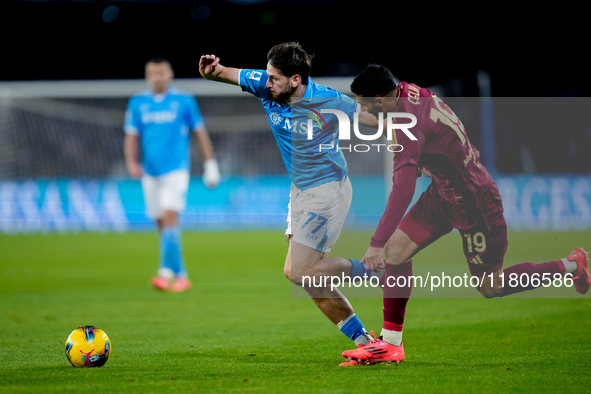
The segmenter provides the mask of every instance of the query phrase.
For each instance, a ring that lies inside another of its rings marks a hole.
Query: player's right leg
[[[176,210],[170,209],[165,209],[163,213],[162,228],[160,235],[161,241],[161,248],[164,254],[163,258],[166,265],[172,268],[174,279],[170,290],[174,292],[181,292],[190,289],[191,285],[185,265],[182,250],[182,246],[181,231],[178,218],[179,214]]]
[[[165,264],[172,269],[174,276],[174,281],[170,289],[175,292],[181,292],[189,289],[191,285],[185,265],[182,247],[181,227],[179,221],[179,215],[185,208],[190,175],[188,170],[176,170],[161,176],[160,199],[160,205],[163,211],[162,219],[163,225],[161,232],[161,246],[164,252]]]
[[[502,297],[535,289],[558,278],[568,275],[573,279],[574,286],[577,292],[584,294],[588,291],[591,282],[588,269],[588,255],[582,248],[578,248],[565,258],[540,263],[524,262],[503,268],[504,255],[507,248],[507,226],[502,214],[492,223],[487,226],[482,218],[469,230],[459,230],[463,241],[464,253],[467,259],[471,274],[482,278],[482,286],[477,289],[485,298]],[[513,278],[522,278],[527,276],[528,280],[513,280]],[[479,215],[471,214],[473,218]]]
[[[321,252],[328,253],[339,237],[351,204],[352,190],[350,180],[347,178],[341,182],[335,181],[307,190],[299,190],[293,184],[290,194],[290,201],[288,205],[287,226],[285,238],[289,243],[292,238],[297,242]],[[368,269],[356,259],[334,258],[326,260],[320,259],[313,264],[313,272],[307,272],[311,275],[322,276],[342,275],[353,280],[373,276],[382,277],[384,269],[373,271]]]
[[[156,220],[159,231],[159,247],[160,251],[158,275],[152,279],[152,285],[158,289],[165,290],[183,291],[189,288],[190,284],[184,263],[181,244],[181,233],[178,221],[178,215],[184,208],[186,201],[186,193],[188,188],[189,176],[188,171],[181,170],[172,172],[159,176],[143,175],[141,180],[148,217]],[[174,278],[174,284],[170,284]]]
[[[335,257],[326,258],[340,234],[352,200],[352,188],[349,180],[345,178],[342,182],[334,181],[303,191],[292,186],[289,209],[287,238],[290,244],[283,272],[292,283],[303,287],[323,314],[335,324],[341,332],[357,344],[365,344],[371,339],[349,302],[339,290],[327,286],[317,287],[311,285],[311,281],[318,283],[320,278],[345,275],[351,276],[354,263],[348,259]],[[305,279],[308,278],[310,284],[306,285]]]
[[[156,222],[160,235],[163,227],[163,211],[160,205],[159,190],[159,181],[158,177],[142,174],[141,182],[146,210],[146,216],[152,219]],[[170,281],[174,275],[172,268],[167,266],[167,264],[162,247],[161,234],[160,237],[160,245],[159,266],[157,275],[151,279],[151,282],[154,287],[160,290],[167,290],[170,286]]]
[[[530,290],[534,290],[546,283],[542,279],[548,276],[547,280],[552,281],[556,279],[556,276],[561,277],[569,275],[573,282],[576,291],[581,294],[586,294],[590,288],[591,280],[589,275],[588,260],[588,253],[582,248],[575,248],[567,258],[540,263],[527,262],[516,264],[505,269],[499,269],[491,273],[487,271],[484,274],[486,278],[491,277],[491,280],[484,280],[483,285],[479,290],[485,298],[501,297]],[[513,280],[513,278],[521,278],[525,274],[530,280]],[[477,274],[479,277],[483,274]],[[539,280],[532,280],[535,278]]]
[[[358,345],[367,344],[371,338],[348,300],[339,289],[327,287],[302,286],[308,278],[315,276],[320,272],[329,273],[339,270],[345,270],[350,269],[350,261],[343,258],[326,258],[327,254],[316,250],[290,239],[290,243],[284,267],[284,274],[294,284],[302,287],[325,316],[346,336]]]

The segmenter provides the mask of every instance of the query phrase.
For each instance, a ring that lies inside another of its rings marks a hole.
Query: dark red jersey
[[[392,143],[404,146],[402,152],[395,154],[393,188],[385,212],[372,240],[372,246],[383,246],[396,228],[408,206],[414,190],[414,182],[410,181],[411,171],[404,169],[400,175],[396,173],[409,166],[422,169],[423,173],[432,178],[432,187],[435,187],[441,200],[450,204],[474,204],[482,213],[486,221],[503,213],[497,188],[489,173],[480,161],[480,153],[470,142],[462,123],[452,110],[439,98],[430,91],[413,84],[402,82],[397,87],[398,98],[396,112],[412,113],[417,119],[417,124],[408,130],[418,139],[413,140],[400,129],[395,129]],[[499,200],[499,204],[491,204],[488,200],[492,188]]]

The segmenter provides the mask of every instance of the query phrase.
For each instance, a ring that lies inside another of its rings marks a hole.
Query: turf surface
[[[524,296],[501,299],[421,297],[410,300],[407,310],[404,341],[407,358],[401,365],[339,368],[340,352],[353,346],[307,299],[294,298],[282,271],[286,248],[281,232],[185,232],[183,236],[185,256],[194,288],[179,294],[157,292],[148,285],[157,265],[157,237],[156,233],[0,235],[0,392],[76,392],[100,390],[104,392],[195,392],[199,391],[310,392],[383,392],[388,391],[411,392],[428,391],[455,392],[590,392],[589,331],[591,327],[591,302],[589,296],[580,297],[571,288],[559,298],[536,298],[535,291]],[[506,265],[524,261],[540,262],[563,257],[576,246],[590,247],[591,232],[563,233],[511,233]],[[114,344],[111,358],[103,368],[79,369],[70,366],[63,352],[65,339],[75,327],[92,324],[105,330]],[[416,273],[466,270],[458,234],[449,234],[414,258]],[[361,258],[371,234],[367,233],[344,233],[331,255]],[[351,301],[367,328],[378,331],[381,324],[381,299],[357,298]]]

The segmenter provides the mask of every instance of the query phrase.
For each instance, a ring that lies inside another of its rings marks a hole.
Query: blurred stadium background
[[[0,232],[140,230],[153,228],[145,216],[140,183],[127,177],[122,152],[124,110],[129,97],[146,86],[143,80],[143,62],[156,55],[170,58],[176,73],[176,85],[195,94],[214,144],[224,180],[217,190],[209,191],[200,183],[201,163],[195,148],[188,207],[182,218],[184,228],[206,230],[237,229],[284,229],[289,181],[264,113],[256,99],[234,87],[205,82],[196,71],[200,54],[216,53],[226,65],[249,68],[264,68],[267,50],[276,43],[294,39],[315,55],[314,79],[349,94],[349,82],[369,61],[386,65],[401,79],[428,87],[446,99],[465,124],[470,137],[500,186],[510,227],[517,230],[574,230],[591,228],[591,123],[586,117],[589,101],[589,81],[577,48],[578,20],[589,13],[588,1],[567,2],[560,10],[547,11],[531,24],[505,28],[504,37],[522,37],[518,40],[500,39],[498,20],[455,16],[453,20],[441,21],[437,11],[445,6],[427,2],[329,1],[179,1],[23,0],[3,3],[3,36],[8,37],[0,80]],[[391,158],[387,154],[347,153],[355,194],[347,225],[352,228],[373,229],[378,222],[386,201]],[[551,32],[540,29],[550,14],[554,21],[568,21],[554,24]],[[503,16],[504,27],[519,17],[514,14]],[[417,188],[425,188],[429,181],[423,177]],[[432,13],[416,13],[422,7],[429,7]],[[550,33],[554,39],[552,49],[546,39]],[[391,47],[382,43],[396,36]]]
[[[588,392],[590,353],[586,328],[590,325],[588,294],[580,297],[571,289],[545,289],[506,300],[463,299],[465,293],[434,293],[423,299],[415,290],[405,326],[408,357],[403,366],[347,370],[336,367],[349,341],[307,301],[291,295],[281,269],[287,245],[282,241],[290,183],[260,102],[238,88],[202,80],[197,70],[200,54],[215,53],[228,65],[247,68],[264,68],[267,50],[277,43],[294,40],[315,55],[313,79],[348,93],[351,79],[370,61],[388,66],[399,79],[434,89],[456,111],[500,187],[511,231],[506,263],[548,261],[587,243],[591,232],[591,123],[589,119],[591,80],[588,75],[589,0],[529,3],[494,1],[462,2],[350,0],[1,0],[0,5],[0,263],[0,333],[0,392],[79,392],[83,391],[136,392],[254,391],[267,392],[345,392],[357,387],[376,392],[408,387],[417,392],[533,392]],[[157,232],[145,216],[140,184],[126,175],[123,156],[123,119],[128,97],[146,87],[142,74],[145,61],[155,55],[170,58],[176,72],[176,85],[193,93],[198,100],[219,160],[223,181],[215,191],[207,190],[201,183],[201,162],[195,145],[188,205],[182,219],[184,239],[184,252],[194,286],[192,291],[171,295],[153,291],[148,282],[158,260]],[[346,228],[339,241],[332,253],[353,258],[363,252],[385,206],[391,163],[388,153],[346,153],[355,194]],[[91,323],[106,330],[114,344],[113,359],[101,370],[82,371],[71,367],[63,355],[64,341],[73,328]],[[465,273],[462,251],[454,234],[417,255],[414,275]],[[383,317],[378,296],[353,300],[368,329],[380,327]],[[429,178],[421,177],[417,189],[426,188]]]

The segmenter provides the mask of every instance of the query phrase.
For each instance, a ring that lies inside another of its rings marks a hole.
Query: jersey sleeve
[[[139,134],[141,129],[141,124],[139,116],[139,112],[136,105],[137,99],[133,98],[129,100],[125,115],[124,126],[124,132],[127,134]]]
[[[388,240],[397,228],[400,222],[412,200],[415,191],[417,175],[416,168],[411,165],[406,165],[394,172],[392,189],[389,196],[385,211],[380,220],[370,244],[373,247],[378,247],[383,248]]]
[[[396,129],[392,143],[402,145],[402,151],[395,153],[393,168],[392,189],[390,193],[384,213],[381,218],[370,245],[374,247],[384,247],[386,243],[398,226],[408,207],[414,195],[416,185],[417,173],[421,153],[425,144],[425,138],[423,134],[416,130],[410,130],[417,140],[411,140],[401,129]]]
[[[394,161],[394,171],[406,165],[411,165],[419,167],[420,157],[425,144],[425,137],[422,132],[412,129],[410,131],[418,140],[411,140],[401,129],[396,129],[393,135],[394,137],[392,142],[402,146],[402,151],[395,154]]]
[[[242,90],[250,93],[259,98],[266,98],[271,94],[266,87],[266,83],[268,79],[267,73],[263,70],[241,69],[239,72],[239,83]]]
[[[199,106],[196,100],[193,96],[189,96],[188,101],[187,122],[191,130],[195,130],[200,129],[204,127],[204,122],[200,111]]]
[[[342,108],[341,110],[346,113],[349,117],[349,118],[353,123],[355,113],[358,111],[358,105],[357,101],[348,96],[344,95],[342,95]]]

